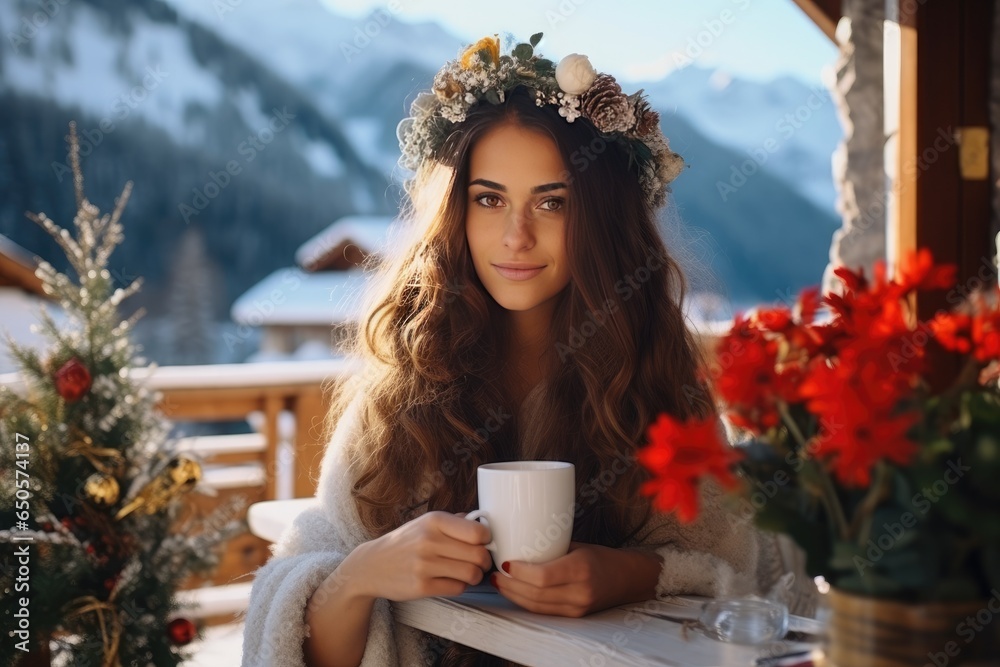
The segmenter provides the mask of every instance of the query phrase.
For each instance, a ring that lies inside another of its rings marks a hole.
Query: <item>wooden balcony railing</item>
[[[293,419],[294,479],[292,497],[314,496],[319,461],[325,444],[321,439],[326,410],[322,387],[327,381],[338,381],[353,374],[357,368],[353,363],[342,360],[325,360],[193,366],[161,366],[152,371],[138,368],[132,376],[163,395],[158,406],[165,417],[176,422],[244,420],[254,413],[263,415],[262,433],[265,443],[258,459],[264,466],[264,494],[267,499],[277,499],[277,477],[281,414],[286,411]],[[218,459],[219,463],[239,463],[241,457],[229,455]]]
[[[203,483],[218,495],[188,494],[187,501],[193,511],[206,513],[240,495],[249,502],[315,495],[320,460],[325,446],[322,435],[328,405],[323,388],[330,382],[339,382],[357,371],[356,364],[343,360],[324,360],[192,366],[163,366],[131,370],[132,378],[161,395],[156,408],[171,422],[200,422],[253,421],[257,432],[239,435],[186,437],[179,444],[204,460]],[[227,545],[218,569],[208,580],[190,579],[184,587],[247,582],[246,575],[265,563],[270,554],[265,541],[247,532],[232,539]],[[0,382],[17,390],[22,383],[18,374],[0,375]],[[279,471],[291,467],[291,484],[280,484]],[[279,453],[291,449],[293,461],[279,461]]]

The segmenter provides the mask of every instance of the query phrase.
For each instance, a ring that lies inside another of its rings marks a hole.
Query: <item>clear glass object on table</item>
[[[744,644],[758,644],[782,639],[788,631],[789,619],[787,607],[783,603],[755,597],[712,599],[704,603],[698,621],[703,631],[710,636],[721,641]]]

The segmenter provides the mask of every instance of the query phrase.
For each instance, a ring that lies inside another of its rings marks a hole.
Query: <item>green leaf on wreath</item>
[[[529,42],[532,47],[536,47],[540,41],[543,35],[542,31],[534,34],[529,38]]]
[[[525,62],[533,56],[533,49],[530,44],[522,43],[516,46],[512,51],[511,55],[515,58]]]
[[[555,65],[553,61],[543,58],[539,58],[534,65],[537,73],[542,76],[550,76],[554,75]]]

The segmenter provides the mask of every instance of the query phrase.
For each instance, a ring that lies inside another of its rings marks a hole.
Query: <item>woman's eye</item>
[[[550,211],[557,211],[562,209],[565,201],[560,198],[551,198],[544,201],[541,205],[545,210]]]
[[[495,208],[499,206],[501,202],[500,198],[494,194],[483,194],[475,198],[476,203],[486,208]]]

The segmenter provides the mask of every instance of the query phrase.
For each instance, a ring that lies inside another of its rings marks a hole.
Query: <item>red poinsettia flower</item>
[[[653,496],[653,506],[665,512],[675,511],[681,522],[688,523],[696,519],[699,509],[698,491],[700,479],[708,475],[715,477],[724,487],[731,488],[737,484],[730,467],[739,459],[739,453],[724,441],[717,418],[713,416],[706,419],[682,422],[662,413],[648,429],[649,444],[637,452],[637,458],[652,474],[652,478],[642,485],[642,494]]]
[[[844,286],[847,293],[858,293],[868,291],[869,283],[864,274],[864,270],[862,269],[855,271],[847,267],[841,266],[834,269],[834,274],[840,279]]]
[[[945,349],[965,354],[969,353],[972,348],[971,334],[972,326],[972,317],[966,314],[958,313],[939,313],[928,323],[935,340]]]
[[[768,309],[762,309],[756,312],[754,316],[755,321],[764,329],[770,331],[780,333],[788,331],[793,325],[793,320],[791,311],[785,307],[776,307]]]
[[[935,340],[946,349],[963,354],[971,353],[978,362],[985,364],[1000,359],[1000,290],[995,289],[990,302],[985,294],[979,293],[970,298],[972,314],[964,313],[939,313],[928,323]]]
[[[780,384],[776,368],[778,348],[776,341],[767,338],[762,330],[739,316],[733,328],[718,344],[716,358],[716,388],[719,395],[731,410],[742,413],[749,418],[744,426],[758,432],[776,425],[780,419],[775,404]],[[756,423],[758,428],[750,426]]]
[[[914,413],[898,413],[901,400],[912,392],[915,374],[892,370],[893,357],[870,341],[861,341],[845,349],[834,364],[817,363],[810,368],[800,390],[810,411],[819,417],[821,432],[813,444],[816,456],[829,458],[834,472],[843,483],[863,486],[869,483],[871,469],[877,461],[884,459],[903,464],[909,463],[917,447],[906,435],[917,419]]]
[[[811,324],[814,320],[822,301],[818,287],[810,287],[802,290],[796,305],[798,320],[803,324]]]
[[[829,458],[832,471],[843,485],[865,487],[870,484],[872,467],[880,460],[886,460],[901,465],[908,465],[919,448],[908,436],[908,432],[919,418],[915,413],[905,412],[896,414],[871,410],[858,394],[845,391],[838,406],[821,417],[822,429],[815,443],[814,456]]]
[[[975,358],[980,362],[985,363],[993,360],[1000,359],[1000,313],[994,311],[990,313],[981,313],[974,317],[972,323],[972,339],[975,346]]]
[[[957,269],[956,265],[950,264],[934,265],[932,254],[928,249],[924,248],[914,253],[909,253],[902,258],[899,264],[898,277],[896,281],[904,293],[916,290],[946,289],[955,285]]]

